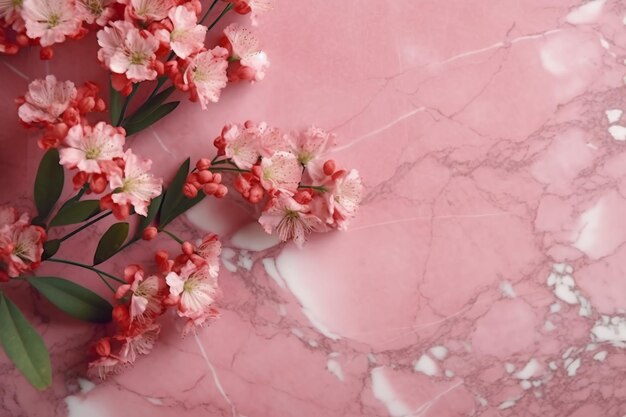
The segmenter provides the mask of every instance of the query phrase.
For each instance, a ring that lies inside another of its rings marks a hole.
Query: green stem
[[[73,261],[55,258],[50,258],[45,261],[66,264],[79,267],[90,270],[96,273],[101,274],[119,283],[125,284],[127,282],[115,276],[91,266],[77,262]]]
[[[160,231],[164,233],[180,244],[183,244],[184,242],[184,241],[172,233],[164,229],[160,230]]]
[[[139,87],[139,83],[135,83],[137,84],[134,84],[132,89],[130,93],[126,98],[123,105],[119,116],[119,120],[116,121],[115,126],[119,126],[121,125],[123,120],[124,120],[125,113],[129,104]]]
[[[71,232],[60,238],[58,239],[62,242],[78,233],[88,227],[92,225],[102,219],[108,216],[113,213],[110,211],[108,211],[84,224]]]
[[[228,13],[234,6],[234,4],[233,3],[229,3],[223,10],[221,13],[215,20],[208,28],[207,32],[211,30],[221,19],[224,15]]]
[[[202,24],[219,0],[214,0],[210,7],[207,10],[201,19],[198,23],[198,24]]]
[[[244,173],[251,172],[248,170],[244,170],[237,168],[212,168],[211,166],[210,171],[213,172],[217,172],[230,171]]]
[[[96,273],[109,289],[114,293],[117,291],[111,286],[111,285],[100,273],[96,272]]]
[[[299,185],[298,188],[309,189],[318,190],[316,191],[323,192],[327,192],[328,190],[323,186],[302,185]]]

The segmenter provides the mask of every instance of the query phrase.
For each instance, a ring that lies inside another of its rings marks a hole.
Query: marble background
[[[180,328],[170,319],[154,352],[118,377],[102,382],[85,380],[84,347],[103,330],[64,317],[23,286],[8,287],[51,348],[55,385],[44,393],[34,391],[0,356],[0,416],[138,417],[223,416],[271,417],[445,417],[462,416],[623,417],[626,413],[626,131],[624,73],[626,4],[612,0],[346,0],[333,2],[276,0],[275,11],[264,17],[257,31],[273,63],[264,82],[227,88],[220,103],[206,112],[186,101],[176,113],[131,140],[138,152],[155,158],[155,171],[167,177],[186,156],[198,157],[213,151],[210,144],[224,123],[255,119],[286,128],[299,128],[312,123],[336,132],[338,139],[332,157],[361,171],[367,190],[362,210],[349,231],[314,238],[301,250],[262,235],[251,214],[234,203],[213,200],[196,207],[176,228],[184,238],[196,238],[200,230],[217,232],[224,238],[221,319],[197,335],[180,340]],[[35,49],[0,59],[2,128],[0,132],[1,200],[29,208],[34,169],[40,157],[35,137],[18,126],[13,98],[24,93],[29,81],[52,72],[62,79],[105,81],[105,74],[96,63],[93,35],[91,41],[64,43],[50,62],[41,62]],[[106,264],[110,271],[150,258],[151,251],[171,244],[161,241],[144,243]],[[98,235],[80,235],[61,255],[75,260],[90,258]],[[106,294],[103,285],[80,271],[44,264],[40,273],[63,274]]]

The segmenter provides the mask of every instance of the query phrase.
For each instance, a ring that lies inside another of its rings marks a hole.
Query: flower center
[[[197,281],[193,279],[188,279],[184,282],[183,287],[183,292],[192,292],[196,289],[198,285]]]
[[[207,75],[202,71],[198,68],[196,67],[193,72],[193,78],[194,82],[199,82],[201,83],[207,80]]]
[[[47,20],[48,26],[49,28],[53,28],[57,26],[60,22],[60,15],[56,13],[52,13],[48,18],[48,22]]]
[[[13,255],[14,255],[24,260],[26,260],[25,254],[26,256],[27,249],[23,243],[18,242],[15,246],[13,250]]]
[[[100,149],[96,147],[92,147],[85,150],[85,158],[90,160],[97,159],[99,158],[101,154],[101,150]]]
[[[144,53],[140,51],[135,51],[137,52],[133,52],[130,56],[130,63],[133,65],[142,65],[146,58],[146,56]]]
[[[98,0],[87,0],[86,5],[90,13],[96,16],[98,16],[102,14],[103,10],[102,3]]]
[[[11,5],[12,3],[13,8],[18,8],[22,6],[23,0],[12,0]]]

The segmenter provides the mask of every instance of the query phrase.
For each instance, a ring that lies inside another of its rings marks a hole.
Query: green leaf
[[[61,240],[59,239],[52,239],[54,240],[49,240],[45,242],[44,241],[43,247],[44,251],[42,255],[42,260],[45,260],[55,255],[58,250],[59,249],[61,244]]]
[[[125,222],[120,222],[112,225],[104,234],[101,238],[98,244],[94,257],[93,266],[101,263],[113,256],[122,245],[128,236],[129,228],[129,224]]]
[[[166,224],[173,220],[173,215],[176,208],[180,203],[184,197],[182,189],[190,169],[190,158],[187,158],[181,165],[165,193],[161,209],[160,221],[159,223],[161,226]]]
[[[26,279],[32,286],[55,306],[66,313],[80,320],[98,323],[105,323],[111,321],[112,317],[112,308],[111,304],[97,294],[86,288],[65,279],[54,277],[31,277]]]
[[[137,111],[126,120],[124,122],[125,125],[135,124],[140,122],[144,120],[158,108],[176,89],[173,85],[157,94],[144,103]]]
[[[204,199],[206,195],[202,192],[199,192],[197,196],[191,199],[183,196],[183,198],[172,212],[169,218],[164,222],[160,222],[160,227],[163,228],[177,217],[185,212],[190,209]]]
[[[79,201],[63,206],[52,220],[50,223],[50,227],[67,225],[80,223],[92,217],[100,212],[100,204],[99,200],[85,200],[83,201]]]
[[[58,150],[53,148],[47,151],[44,155],[40,163],[35,181],[34,190],[34,198],[38,213],[38,217],[43,220],[47,217],[62,193],[64,181],[64,173],[63,168],[59,163],[59,155]]]
[[[120,121],[122,105],[122,97],[120,93],[113,88],[112,82],[111,81],[110,88],[109,113],[110,113],[111,125],[118,126]]]
[[[140,219],[137,230],[137,236],[141,236],[144,229],[149,226],[156,217],[160,209],[163,198],[163,192],[162,194],[153,199],[150,204],[148,208],[146,217],[140,216]]]
[[[123,126],[125,128],[127,136],[137,133],[155,123],[159,120],[164,117],[175,109],[179,105],[180,101],[175,101],[163,104],[158,107],[150,114],[140,121],[132,123],[129,123]]]
[[[25,377],[35,388],[42,390],[50,386],[52,382],[52,377],[49,353],[41,337],[22,314],[16,305],[0,292],[0,340],[6,354]]]

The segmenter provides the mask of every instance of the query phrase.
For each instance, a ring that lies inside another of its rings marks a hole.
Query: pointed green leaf
[[[41,337],[21,313],[17,306],[10,301],[6,296],[0,293],[0,341],[6,354],[16,367],[35,388],[42,390],[50,386],[52,382],[51,364],[48,351]]]
[[[28,282],[34,287],[47,299],[58,308],[68,314],[80,320],[99,323],[105,323],[111,321],[112,305],[97,294],[86,288],[67,280],[56,277],[28,277]]]
[[[176,89],[173,85],[157,94],[144,103],[134,114],[129,117],[124,121],[124,125],[129,125],[138,123],[144,120],[158,108]]]
[[[122,103],[122,97],[120,93],[114,89],[111,82],[110,87],[109,112],[112,125],[117,126],[121,115]]]
[[[177,217],[185,212],[190,209],[204,199],[206,195],[202,192],[199,192],[197,196],[191,199],[184,196],[179,202],[179,203],[172,212],[169,218],[164,222],[160,222],[160,227],[163,228]]]
[[[174,101],[163,104],[158,107],[150,114],[140,121],[129,123],[123,126],[125,128],[127,136],[137,133],[155,123],[159,120],[164,117],[175,109],[179,105],[180,101]]]
[[[45,260],[55,255],[58,250],[60,247],[61,243],[60,239],[52,239],[54,240],[49,240],[45,242],[44,241],[43,247],[44,251],[42,255],[42,260]]]
[[[114,255],[127,238],[129,230],[129,224],[124,222],[114,224],[104,233],[99,242],[95,254],[93,264],[96,265],[103,262]]]
[[[100,204],[99,200],[84,200],[71,203],[62,207],[50,223],[50,227],[67,225],[80,223],[92,217],[100,212]]]
[[[38,217],[42,220],[47,217],[62,193],[64,181],[64,173],[63,168],[59,163],[59,154],[57,149],[52,148],[45,153],[40,163],[35,181],[34,190],[34,198],[38,213]]]
[[[150,204],[148,208],[146,217],[140,216],[140,220],[137,229],[137,236],[141,236],[143,230],[151,224],[156,217],[160,209],[163,198],[163,192],[162,194],[153,199]]]
[[[182,190],[190,168],[190,158],[187,158],[181,165],[178,170],[172,181],[164,192],[165,195],[162,204],[159,224],[164,225],[168,223],[173,219],[173,215],[176,208],[180,203],[184,197]]]

